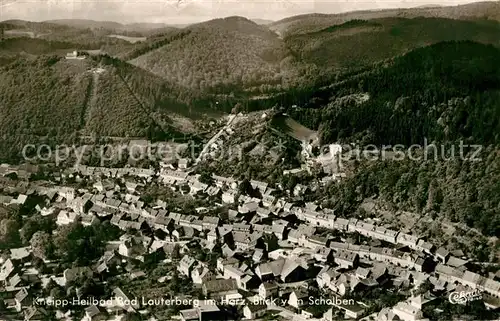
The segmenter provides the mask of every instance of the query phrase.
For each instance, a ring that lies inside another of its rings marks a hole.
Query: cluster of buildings
[[[177,168],[164,167],[159,170],[131,168],[116,169],[97,167],[79,166],[68,174],[88,181],[86,189],[37,183],[29,184],[22,195],[12,196],[3,204],[24,203],[33,195],[44,196],[45,201],[35,207],[40,215],[53,218],[57,225],[65,225],[78,221],[85,226],[108,221],[123,231],[122,236],[110,242],[104,255],[90,266],[71,267],[58,274],[43,274],[31,264],[32,250],[29,246],[3,252],[0,262],[0,294],[10,315],[21,316],[26,320],[40,320],[48,308],[38,304],[30,289],[48,284],[51,280],[62,286],[81,276],[104,281],[112,270],[126,280],[146,279],[150,276],[140,267],[150,255],[161,253],[166,257],[164,264],[174,264],[176,272],[199,289],[204,298],[180,310],[178,319],[185,320],[257,319],[268,313],[281,314],[285,319],[330,321],[345,318],[372,320],[426,320],[421,309],[455,291],[477,290],[494,299],[500,298],[500,274],[485,276],[475,273],[471,262],[462,256],[454,254],[419,237],[381,226],[370,220],[337,217],[332,210],[310,203],[298,205],[283,197],[274,196],[275,188],[264,182],[250,181],[252,188],[259,191],[259,197],[244,195],[239,190],[239,180],[213,175],[213,183],[201,183],[200,176],[187,172],[188,163],[180,161]],[[85,308],[83,320],[123,320],[128,313],[136,312],[154,318],[148,306],[117,285],[105,304],[93,304]],[[210,204],[185,214],[181,209],[172,210],[163,200],[143,201],[142,190],[152,182],[194,199],[208,199]],[[407,299],[374,313],[368,313],[371,303],[363,295],[377,288],[408,294]],[[57,319],[67,320],[70,316],[64,307],[57,307]],[[413,291],[425,283],[431,284],[433,291],[417,294]],[[199,259],[199,247],[211,256],[205,261]],[[155,231],[154,236],[141,233],[146,227]],[[166,274],[155,282],[170,282]],[[173,259],[177,250],[180,259]]]

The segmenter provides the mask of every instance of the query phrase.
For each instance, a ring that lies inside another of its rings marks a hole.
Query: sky
[[[204,21],[216,18],[238,15],[253,19],[279,20],[291,16],[308,13],[336,13],[360,10],[392,8],[405,8],[429,5],[438,5],[449,6],[474,2],[474,0],[386,0],[382,1],[346,0],[148,0],[0,0],[0,20],[19,19],[34,21],[41,21],[53,19],[88,19],[106,21],[114,21],[122,23],[147,22],[174,24],[184,24]]]

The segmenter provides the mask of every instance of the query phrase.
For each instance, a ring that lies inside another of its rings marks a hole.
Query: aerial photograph
[[[0,0],[0,321],[271,321],[451,321],[500,320],[500,1],[445,0]]]

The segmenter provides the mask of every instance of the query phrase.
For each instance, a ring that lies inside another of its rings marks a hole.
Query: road
[[[208,152],[210,148],[224,132],[231,124],[237,116],[235,115],[229,115],[228,118],[226,125],[213,136],[204,147],[197,159],[195,161],[195,165],[199,163]]]

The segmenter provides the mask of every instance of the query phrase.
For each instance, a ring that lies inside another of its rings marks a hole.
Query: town
[[[313,202],[297,202],[295,197],[307,192],[307,186],[296,188],[291,195],[278,193],[280,188],[261,181],[236,179],[231,177],[194,174],[187,159],[181,159],[175,164],[162,164],[159,169],[97,167],[78,165],[34,179],[40,169],[36,165],[0,166],[2,193],[2,255],[0,259],[0,314],[4,320],[267,320],[273,319],[329,321],[343,319],[372,320],[427,320],[430,314],[437,315],[446,312],[439,308],[442,303],[460,305],[473,300],[481,300],[488,309],[497,309],[500,296],[500,273],[479,274],[473,262],[462,253],[436,246],[418,235],[388,228],[371,219],[343,218]],[[174,200],[191,200],[183,203]]]

